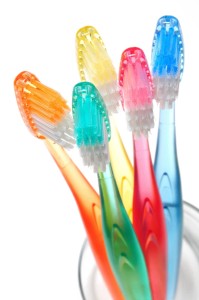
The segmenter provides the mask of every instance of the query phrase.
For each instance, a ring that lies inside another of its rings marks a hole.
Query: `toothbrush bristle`
[[[172,16],[163,16],[158,20],[154,36],[152,48],[152,74],[154,79],[154,83],[155,91],[154,97],[159,104],[161,108],[168,108],[172,107],[172,103],[176,100],[178,96],[179,86],[180,80],[181,80],[184,68],[184,50],[182,34],[180,25],[178,19]]]
[[[87,26],[78,30],[76,35],[76,39],[77,59],[80,77],[83,82],[87,80],[91,82],[96,86],[100,93],[103,98],[109,113],[110,114],[116,113],[119,109],[120,97],[119,90],[117,82],[117,75],[111,60],[108,54],[102,39],[96,29],[92,26]]]
[[[138,135],[143,134],[147,135],[150,130],[154,125],[153,110],[152,99],[153,101],[153,84],[147,61],[144,53],[141,49],[136,47],[126,49],[122,54],[119,73],[119,82],[121,90],[122,100],[122,105],[127,117],[127,123],[129,130]]]
[[[15,93],[17,101],[18,106],[23,119],[25,123],[32,133],[39,138],[48,138],[52,140],[58,144],[69,149],[73,148],[75,141],[73,135],[73,125],[72,118],[70,115],[70,109],[65,101],[59,93],[52,89],[42,84],[36,77],[36,76],[26,71],[19,73],[15,79],[14,84]]]
[[[96,88],[92,83],[88,82],[83,82],[76,84],[73,90],[72,107],[73,116],[74,120],[74,131],[76,139],[76,142],[80,150],[80,154],[82,158],[85,165],[93,167],[94,172],[96,172],[100,169],[102,171],[106,170],[106,165],[109,161],[108,146],[108,140],[110,140],[111,135],[110,124],[107,111],[105,105],[101,96]]]

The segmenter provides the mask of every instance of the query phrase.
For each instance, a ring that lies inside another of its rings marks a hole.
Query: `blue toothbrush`
[[[183,216],[182,205],[182,196],[181,181],[177,154],[175,120],[175,101],[178,95],[179,85],[182,75],[184,67],[184,54],[183,43],[180,25],[178,19],[172,16],[163,16],[158,20],[153,42],[152,51],[152,72],[154,80],[155,96],[156,101],[160,104],[158,136],[154,166],[156,178],[159,188],[163,204],[167,227],[168,241],[168,277],[167,300],[174,300],[178,278],[182,241]]]

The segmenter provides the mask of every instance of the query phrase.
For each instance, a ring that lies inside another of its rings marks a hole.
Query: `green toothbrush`
[[[117,281],[121,289],[126,300],[152,300],[146,265],[142,251],[135,233],[122,202],[114,177],[109,157],[108,144],[111,138],[110,122],[105,104],[99,92],[93,84],[89,82],[80,82],[74,86],[72,104],[72,109],[75,127],[75,134],[76,142],[85,165],[93,168],[93,171],[97,173],[100,193],[102,212],[102,224],[105,244],[109,260]]]

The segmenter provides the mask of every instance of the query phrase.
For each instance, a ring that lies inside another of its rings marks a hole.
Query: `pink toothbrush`
[[[153,92],[153,87],[152,80],[144,52],[140,49],[135,47],[126,49],[122,54],[120,68],[120,79],[119,83],[121,87],[122,101],[123,108],[126,113],[127,122],[129,128],[133,134],[134,158],[134,185],[133,208],[133,224],[144,254],[148,270],[153,300],[166,300],[167,271],[167,249],[166,228],[162,203],[156,181],[148,143],[148,133],[153,126],[153,110],[152,106]]]

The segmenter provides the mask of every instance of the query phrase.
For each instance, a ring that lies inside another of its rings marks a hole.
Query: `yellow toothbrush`
[[[117,128],[114,121],[114,114],[117,113],[120,107],[120,95],[117,80],[117,75],[111,60],[108,54],[102,39],[96,29],[92,26],[86,26],[77,30],[76,37],[77,61],[81,81],[90,81],[97,87],[101,94],[106,105],[110,117],[112,137],[109,143],[109,150],[111,163],[118,188],[120,194],[125,208],[131,221],[132,219],[132,210],[133,188],[133,179],[134,171],[127,153],[124,147]]]

